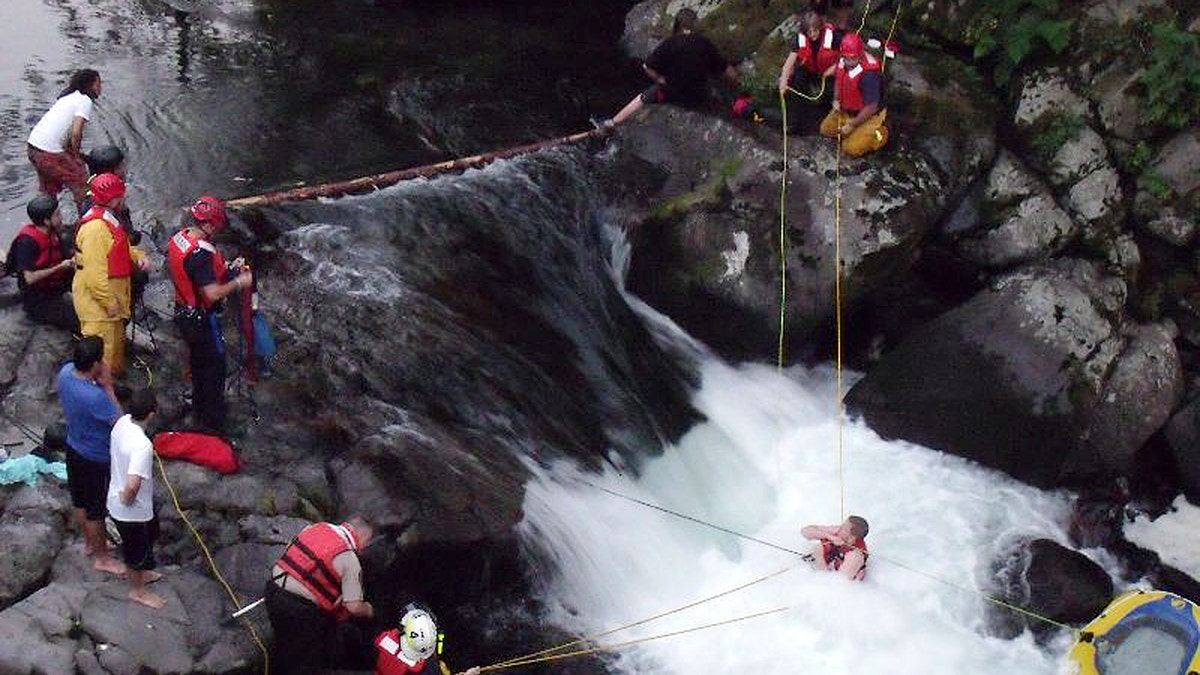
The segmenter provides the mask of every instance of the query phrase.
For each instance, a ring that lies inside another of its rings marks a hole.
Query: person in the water
[[[814,551],[814,565],[817,569],[837,572],[848,579],[861,580],[865,578],[868,554],[865,538],[870,530],[866,519],[852,514],[839,526],[808,525],[801,529],[801,535],[806,539],[817,541]]]

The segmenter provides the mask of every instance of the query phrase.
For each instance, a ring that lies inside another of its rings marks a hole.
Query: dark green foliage
[[[994,60],[994,79],[999,86],[1006,84],[1020,65],[1041,56],[1062,53],[1070,44],[1074,19],[1059,18],[1060,6],[1059,0],[999,0],[978,14],[968,32],[968,38],[975,43],[974,54],[976,59]]]
[[[1061,147],[1076,139],[1086,123],[1080,116],[1074,114],[1057,112],[1052,112],[1045,115],[1039,120],[1038,129],[1029,135],[1029,141],[1030,149],[1038,161],[1044,166],[1048,165]]]
[[[1142,81],[1147,90],[1147,102],[1143,109],[1143,120],[1150,124],[1182,129],[1195,121],[1200,103],[1200,37],[1182,29],[1173,21],[1165,21],[1151,25],[1153,44],[1149,54],[1150,62]]]

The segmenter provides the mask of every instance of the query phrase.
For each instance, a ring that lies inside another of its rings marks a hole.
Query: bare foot
[[[159,572],[151,570],[143,571],[143,583],[151,583],[156,582],[162,579],[163,575]]]
[[[143,605],[152,609],[159,609],[165,606],[166,602],[162,597],[151,591],[143,589],[137,590],[129,590],[128,597],[133,601]]]
[[[94,569],[116,575],[124,575],[127,571],[126,566],[118,560],[106,555],[102,555],[97,557],[93,564]]]

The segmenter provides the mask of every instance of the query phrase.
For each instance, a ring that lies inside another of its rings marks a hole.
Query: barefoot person
[[[85,554],[94,557],[94,569],[115,574],[125,574],[125,566],[109,554],[104,526],[106,493],[109,485],[111,428],[121,413],[113,386],[112,372],[103,359],[104,342],[98,336],[87,336],[76,342],[72,361],[64,365],[57,376],[57,387],[67,424],[66,464],[69,490],[76,520],[82,527],[85,538]]]
[[[866,520],[859,516],[851,515],[839,526],[830,526],[810,525],[802,528],[801,534],[804,538],[818,542],[814,552],[815,560],[814,565],[817,569],[837,572],[848,579],[861,580],[865,578],[866,566],[868,554],[865,539],[869,531],[869,526]]]
[[[102,82],[98,71],[83,68],[73,74],[67,87],[49,110],[38,121],[27,139],[27,154],[37,171],[41,192],[56,197],[64,187],[71,191],[77,210],[80,209],[87,192],[87,167],[82,156],[82,144],[86,125],[91,118],[94,100],[101,96]]]
[[[119,418],[111,432],[111,476],[108,489],[107,507],[119,533],[130,584],[129,597],[133,601],[154,609],[164,607],[165,599],[146,588],[145,584],[160,579],[162,575],[155,571],[156,564],[153,549],[159,528],[153,505],[153,445],[143,429],[157,410],[154,393],[146,388],[134,392],[129,401],[129,413]]]

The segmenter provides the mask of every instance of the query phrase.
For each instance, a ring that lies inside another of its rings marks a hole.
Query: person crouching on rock
[[[129,599],[153,609],[159,609],[165,605],[165,599],[146,588],[145,584],[162,579],[161,573],[157,572],[153,549],[159,528],[153,505],[153,446],[144,429],[158,408],[152,390],[140,389],[132,393],[128,405],[129,412],[118,419],[114,425],[110,437],[111,475],[108,488],[107,507],[121,538],[121,545],[130,583]]]
[[[51,195],[39,195],[29,202],[26,210],[30,220],[18,233],[11,245],[8,259],[10,272],[16,274],[24,311],[31,320],[79,334],[79,323],[70,300],[63,296],[70,290],[74,266],[73,259],[65,257],[60,232],[62,224],[58,200]]]
[[[825,73],[836,77],[832,110],[821,123],[820,134],[839,140],[841,151],[852,157],[860,157],[883,147],[887,143],[889,132],[885,124],[887,115],[884,98],[883,62],[866,51],[862,38],[856,33],[847,33],[842,39],[840,47],[841,59]]]
[[[428,609],[416,603],[411,603],[406,607],[397,627],[380,633],[374,642],[377,651],[375,675],[407,675],[419,673],[423,675],[441,675],[443,667],[440,663],[442,637],[438,630],[436,619]],[[480,667],[471,667],[462,675],[479,675]]]
[[[806,539],[819,541],[814,550],[814,565],[817,569],[837,572],[846,578],[854,580],[864,580],[868,554],[865,538],[870,530],[866,520],[859,516],[851,515],[839,526],[828,526],[810,525],[802,528],[801,535]]]
[[[374,527],[360,515],[340,525],[322,522],[308,526],[298,534],[274,566],[264,594],[266,607],[275,636],[271,661],[274,671],[291,675],[306,675],[318,673],[333,664],[338,623],[351,619],[370,619],[375,615],[372,605],[364,599],[361,564],[358,555],[368,545],[374,534]]]
[[[168,269],[175,291],[174,321],[189,349],[189,364],[193,389],[193,416],[202,424],[216,431],[224,431],[226,423],[225,381],[226,373],[225,343],[220,320],[221,301],[231,293],[251,286],[253,279],[251,271],[243,271],[231,280],[227,280],[227,266],[221,254],[210,242],[213,235],[226,227],[228,220],[224,204],[214,197],[202,196],[190,209],[190,224],[172,236],[168,246]]]
[[[603,123],[602,127],[611,129],[625,122],[646,104],[672,103],[685,107],[698,107],[707,101],[707,77],[723,75],[736,84],[739,80],[738,73],[722,56],[714,44],[703,36],[695,32],[698,21],[696,11],[685,7],[677,13],[674,23],[673,34],[657,47],[643,65],[644,72],[655,83],[634,98],[613,117]]]

